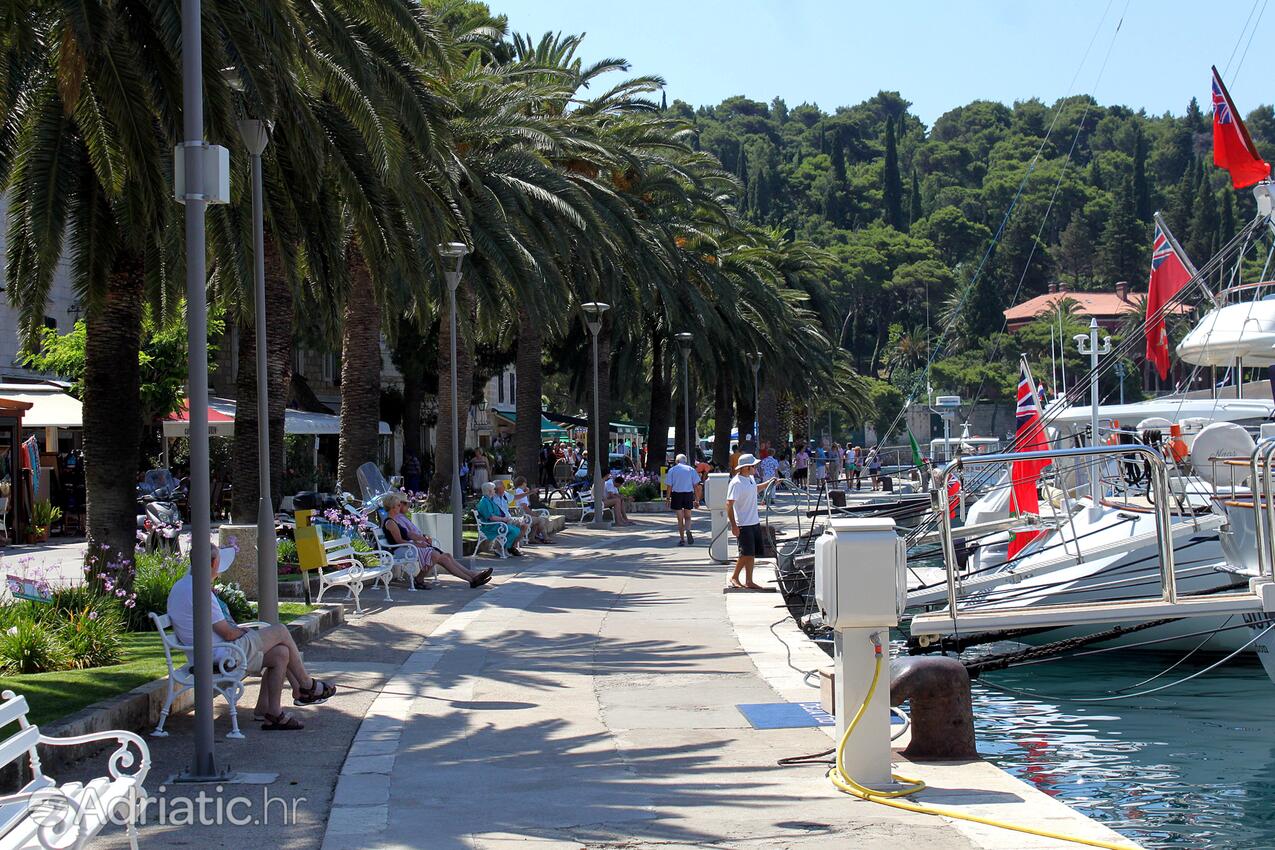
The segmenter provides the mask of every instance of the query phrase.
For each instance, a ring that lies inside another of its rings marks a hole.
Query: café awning
[[[340,417],[335,415],[289,409],[285,413],[285,433],[291,435],[334,435],[340,433]],[[233,436],[236,404],[233,400],[214,397],[209,399],[209,436]],[[166,439],[189,436],[189,416],[185,401],[178,411],[164,419],[163,430]],[[380,421],[378,434],[389,435],[392,431],[386,422]]]
[[[23,417],[23,428],[82,428],[82,403],[65,392],[63,388],[57,385],[36,383],[30,384],[0,384],[0,397],[31,405]]]

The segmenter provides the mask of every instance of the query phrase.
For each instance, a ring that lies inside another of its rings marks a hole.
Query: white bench
[[[508,526],[504,523],[494,521],[490,522],[484,521],[475,509],[473,514],[478,532],[478,540],[475,547],[474,556],[478,555],[484,548],[490,548],[496,556],[502,559],[507,558],[507,548]],[[494,532],[494,537],[489,538],[483,533],[488,530]]]
[[[371,538],[368,542],[373,546],[377,552],[390,557],[394,578],[405,577],[409,591],[416,591],[415,579],[422,570],[417,546],[411,542],[396,544],[390,542],[382,527],[374,524],[370,531]],[[430,579],[436,581],[438,574],[438,566],[432,562],[426,570]]]
[[[173,631],[170,616],[151,612],[147,615],[152,619],[161,637],[168,671],[167,692],[157,726],[151,733],[151,737],[167,737],[164,727],[174,701],[182,694],[194,688],[195,682],[193,668],[194,646],[179,644]],[[213,688],[228,702],[232,730],[225,736],[230,739],[244,739],[237,720],[237,703],[244,691],[243,679],[248,675],[248,659],[242,649],[235,644],[219,640],[214,636]],[[174,661],[175,651],[186,655],[187,662],[179,667]],[[241,628],[258,628],[268,624],[256,621],[237,625]]]
[[[365,584],[381,583],[384,587],[386,601],[391,603],[390,584],[393,577],[393,559],[388,553],[375,551],[360,553],[355,551],[349,538],[340,537],[322,541],[323,553],[323,563],[316,566],[319,579],[319,590],[314,603],[321,604],[324,593],[335,587],[346,587],[347,599],[352,598],[355,605],[355,614],[364,614],[359,597]],[[360,556],[372,558],[376,563],[366,565]]]
[[[577,504],[581,508],[580,523],[582,524],[590,520],[594,517],[595,513],[594,501],[592,488],[578,490],[575,497]],[[611,514],[614,520],[612,508],[604,506],[602,510],[604,516]]]
[[[143,784],[151,765],[148,747],[140,736],[126,731],[109,731],[65,738],[53,738],[42,735],[38,727],[29,723],[27,701],[9,689],[0,693],[0,729],[17,722],[18,730],[0,742],[0,768],[27,759],[31,778],[16,793],[0,797],[0,850],[41,850],[52,847],[80,849],[109,824],[125,819],[130,845],[137,850],[136,816],[141,813],[146,794]],[[119,744],[107,760],[107,775],[89,781],[60,784],[42,770],[37,746],[73,746],[114,741]],[[126,775],[123,771],[134,768],[135,772]]]

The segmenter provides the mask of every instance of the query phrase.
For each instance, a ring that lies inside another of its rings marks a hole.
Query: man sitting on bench
[[[299,652],[288,629],[280,624],[254,629],[238,627],[228,615],[214,592],[209,601],[212,626],[216,639],[237,645],[248,658],[248,674],[261,673],[262,681],[253,718],[263,721],[262,729],[268,731],[304,729],[304,724],[282,709],[281,693],[285,679],[291,684],[295,706],[321,704],[336,694],[336,687],[310,676],[306,671]],[[177,641],[185,645],[194,645],[194,616],[193,577],[189,572],[173,585],[167,600],[167,609]],[[211,549],[212,579],[230,567],[238,550],[231,547]],[[214,664],[221,662],[229,651],[214,646]]]

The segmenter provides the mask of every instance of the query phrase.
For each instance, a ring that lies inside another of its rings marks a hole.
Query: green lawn
[[[123,637],[125,650],[123,663],[105,667],[0,677],[0,690],[9,689],[27,697],[30,708],[30,720],[37,724],[45,724],[73,713],[95,702],[123,693],[168,674],[158,632],[127,633]],[[280,619],[286,623],[314,609],[302,603],[280,602]]]

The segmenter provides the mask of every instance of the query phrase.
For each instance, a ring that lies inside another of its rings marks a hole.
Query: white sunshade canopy
[[[334,435],[340,433],[340,419],[338,415],[288,409],[285,412],[285,433],[289,435]],[[236,404],[233,400],[213,397],[209,399],[209,436],[233,436]],[[163,422],[163,431],[166,439],[189,436],[189,420],[184,407],[181,411]],[[390,435],[392,431],[386,422],[380,420],[378,432],[382,435]]]
[[[62,387],[52,384],[20,384],[0,384],[0,397],[31,404],[31,408],[23,417],[23,428],[82,428],[82,403],[65,392]]]

